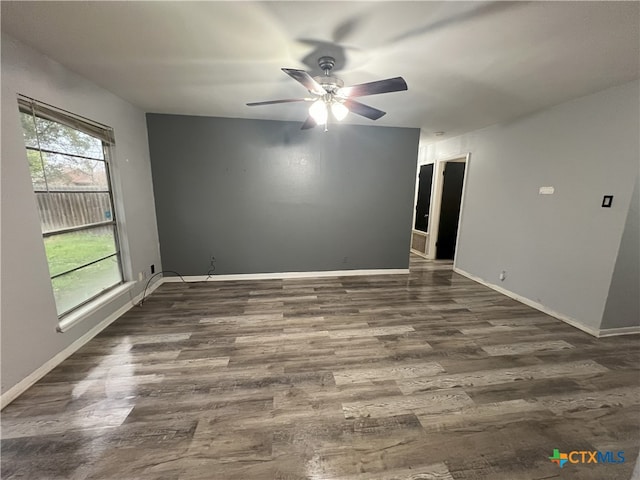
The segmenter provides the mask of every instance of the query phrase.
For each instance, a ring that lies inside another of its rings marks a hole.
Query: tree
[[[67,186],[82,183],[98,185],[106,179],[101,140],[60,123],[36,117],[29,113],[21,112],[21,121],[33,183],[35,188],[44,188],[45,184]],[[39,151],[34,149],[44,149],[54,153],[45,152],[41,155]],[[96,159],[81,158],[67,155],[79,155]]]

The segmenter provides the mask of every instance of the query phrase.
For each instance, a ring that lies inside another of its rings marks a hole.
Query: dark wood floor
[[[550,479],[602,480],[630,478],[640,444],[640,336],[597,339],[451,272],[451,265],[412,258],[410,275],[239,282],[175,283],[162,285],[140,308],[134,308],[6,408],[2,415],[2,479],[283,479],[382,479],[386,480],[467,479],[509,480]],[[625,464],[568,464],[561,469],[549,460],[554,450],[625,451]]]

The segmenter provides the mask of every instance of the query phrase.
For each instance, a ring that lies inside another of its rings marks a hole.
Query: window
[[[20,96],[18,103],[32,182],[36,198],[51,280],[59,319],[69,313],[123,282],[122,271],[113,198],[109,175],[109,153],[114,142],[112,129]]]

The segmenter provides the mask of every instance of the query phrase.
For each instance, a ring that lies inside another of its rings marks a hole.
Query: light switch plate
[[[604,208],[611,208],[613,199],[613,195],[605,195],[603,198],[602,205],[600,205]]]

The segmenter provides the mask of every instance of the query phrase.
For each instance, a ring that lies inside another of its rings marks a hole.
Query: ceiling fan
[[[282,70],[305,87],[312,96],[304,98],[292,99],[286,99],[247,103],[247,106],[256,106],[295,102],[313,102],[309,109],[309,115],[301,129],[306,130],[318,125],[325,125],[325,132],[327,129],[327,123],[330,111],[336,120],[341,121],[350,112],[357,114],[372,120],[377,120],[387,113],[352,99],[357,97],[408,90],[407,84],[402,77],[397,77],[345,87],[343,81],[330,74],[335,64],[335,58],[328,56],[319,57],[318,66],[324,71],[324,75],[313,77],[303,70],[284,68]]]

